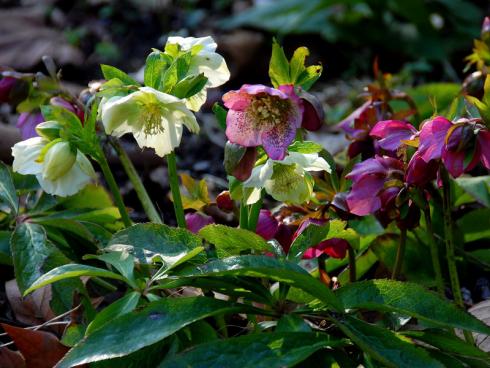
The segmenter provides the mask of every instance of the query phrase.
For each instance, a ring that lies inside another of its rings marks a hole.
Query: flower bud
[[[5,102],[9,102],[10,98],[9,97],[11,92],[13,88],[16,83],[17,79],[10,77],[3,77],[0,81],[0,102],[5,103]]]
[[[226,212],[231,212],[234,208],[234,203],[232,199],[231,200],[230,192],[228,191],[222,191],[216,198],[216,203],[219,209]]]
[[[51,147],[49,148],[44,157],[43,172],[42,171],[43,178],[49,180],[53,181],[66,174],[72,167],[76,160],[76,153],[71,149],[69,142],[61,141],[56,143]]]
[[[325,116],[323,108],[321,103],[317,97],[309,93],[301,90],[298,94],[302,101],[304,110],[303,111],[302,127],[310,131],[316,131],[320,129],[323,125]]]
[[[256,229],[256,233],[266,240],[272,239],[275,235],[278,229],[278,222],[269,210],[263,209],[260,211]]]
[[[51,141],[55,139],[60,138],[60,132],[62,127],[58,122],[54,121],[47,121],[39,124],[35,127],[35,129],[38,135]]]
[[[204,227],[210,224],[214,224],[214,219],[210,216],[208,216],[202,213],[196,212],[192,213],[188,213],[185,215],[185,219],[187,227],[187,229],[193,233],[197,233]]]
[[[490,41],[490,17],[485,17],[484,21],[482,25],[481,34],[481,38],[484,42],[489,43]]]

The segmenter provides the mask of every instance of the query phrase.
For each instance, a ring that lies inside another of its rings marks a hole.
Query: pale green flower
[[[180,50],[185,52],[190,51],[194,48],[198,50],[191,58],[188,74],[195,75],[203,73],[208,80],[206,85],[200,92],[186,100],[187,107],[194,111],[198,111],[205,102],[207,95],[206,89],[220,86],[227,82],[230,78],[230,73],[223,57],[216,52],[217,45],[211,36],[201,38],[187,37],[169,37],[167,41],[167,45],[172,44],[176,44],[180,46]]]
[[[252,171],[250,178],[243,183],[246,195],[246,204],[253,204],[259,200],[261,191],[263,189],[276,200],[296,204],[301,204],[309,200],[313,193],[314,180],[308,171],[331,171],[329,164],[316,153],[305,154],[297,152],[290,152],[284,159],[280,161],[269,159],[264,164],[256,166]]]
[[[42,189],[47,193],[64,197],[75,194],[88,184],[95,176],[95,172],[90,162],[84,154],[78,150],[74,151],[71,149],[69,143],[58,139],[51,142],[42,137],[35,137],[15,144],[12,148],[12,154],[14,158],[12,167],[14,171],[24,175],[35,175]]]
[[[142,87],[135,92],[125,96],[116,96],[102,101],[99,109],[100,117],[104,126],[106,133],[118,137],[131,132],[141,148],[146,147],[154,148],[157,155],[162,157],[173,151],[180,143],[184,125],[193,133],[199,133],[199,126],[193,113],[185,106],[184,101],[174,96],[156,90],[150,87]]]

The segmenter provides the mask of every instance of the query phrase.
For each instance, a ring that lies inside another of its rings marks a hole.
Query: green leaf
[[[0,161],[0,201],[5,203],[12,209],[14,213],[18,213],[18,203],[19,201],[16,192],[12,177],[9,169],[4,163]]]
[[[85,335],[91,335],[95,330],[99,329],[118,317],[133,311],[136,307],[141,297],[140,293],[136,292],[131,292],[126,295],[118,300],[114,302],[102,310],[87,327]]]
[[[77,115],[66,109],[64,107],[51,105],[44,105],[40,107],[43,116],[46,121],[50,121],[51,120],[56,121],[65,127],[72,134],[78,136],[83,136],[83,128],[82,124]]]
[[[123,71],[115,67],[109,65],[101,64],[101,70],[104,77],[107,81],[108,81],[115,78],[120,80],[121,81],[126,85],[132,85],[139,86],[140,84],[126,73]]]
[[[346,316],[336,323],[339,328],[357,345],[364,351],[388,367],[395,368],[412,368],[416,367],[433,368],[444,368],[442,364],[429,356],[428,352],[411,344],[407,338],[380,327],[366,323],[350,316]]]
[[[324,68],[320,65],[311,65],[306,68],[299,76],[296,81],[296,85],[298,85],[302,87],[306,91],[310,89],[312,85],[316,82],[321,75]]]
[[[256,251],[260,253],[267,252],[273,252],[273,248],[260,236],[255,233],[248,230],[221,225],[212,224],[204,227],[199,231],[199,235],[203,237],[208,242],[215,245],[218,256],[223,257],[234,255],[238,255],[244,251]]]
[[[311,327],[305,322],[303,318],[295,314],[285,314],[278,320],[277,325],[275,332],[311,332]]]
[[[444,327],[450,327],[459,328],[482,333],[490,334],[490,328],[477,319],[435,293],[427,290],[421,286],[413,283],[388,280],[371,280],[359,282],[351,283],[337,290],[335,294],[342,302],[347,309],[359,308],[366,309],[392,312],[396,312],[414,317],[420,320]]]
[[[30,223],[21,223],[15,228],[10,242],[13,261],[17,283],[21,292],[24,293],[44,272],[44,268],[51,253],[47,241],[46,233],[43,227],[39,225]]]
[[[10,241],[12,234],[10,231],[2,231],[4,230],[0,231],[0,264],[8,265],[12,265],[12,260],[10,246]]]
[[[165,72],[162,78],[162,91],[168,93],[172,90],[177,83],[185,77],[189,69],[190,61],[192,56],[191,52],[187,52],[175,58],[170,66]]]
[[[227,110],[221,106],[218,102],[217,102],[213,105],[212,110],[216,118],[219,128],[221,128],[224,132],[226,129],[226,124]]]
[[[85,255],[82,259],[97,259],[107,263],[114,267],[119,273],[127,279],[133,288],[136,288],[136,282],[134,276],[134,267],[135,261],[134,257],[125,252],[114,251],[112,252],[105,253],[98,255]]]
[[[293,367],[317,351],[326,348],[340,347],[346,343],[341,340],[335,340],[325,334],[301,332],[283,332],[279,333],[266,333],[254,334],[215,341],[199,345],[162,362],[160,368],[215,368],[230,367],[253,368],[270,368]]]
[[[198,75],[191,75],[186,77],[177,83],[172,89],[172,94],[179,98],[188,98],[193,96],[198,93],[203,89],[206,84],[208,80],[202,73]]]
[[[170,64],[171,60],[169,56],[165,54],[158,50],[155,50],[149,54],[146,60],[144,72],[144,84],[155,89],[159,89],[159,88],[163,74]]]
[[[108,244],[107,249],[114,250],[126,250],[141,262],[150,264],[155,257],[164,262],[169,267],[178,262],[189,253],[195,249],[201,247],[202,241],[199,237],[184,229],[168,227],[167,225],[147,223],[148,224],[137,224],[116,233]]]
[[[291,285],[301,289],[324,302],[333,309],[337,311],[343,311],[342,303],[336,297],[333,292],[318,280],[314,278],[303,269],[295,263],[266,256],[245,255],[232,257],[219,260],[214,260],[200,266],[182,271],[179,275],[187,277],[224,276],[249,276],[253,277],[266,278]]]
[[[105,188],[101,185],[89,184],[76,194],[65,199],[62,203],[65,208],[70,209],[102,209],[114,206],[114,204],[109,194]]]
[[[113,272],[103,269],[86,265],[78,264],[67,264],[53,269],[35,280],[23,294],[25,295],[35,290],[60,280],[71,278],[84,276],[97,277],[102,277],[126,281],[124,277]]]
[[[329,232],[330,227],[330,223],[326,223],[325,225],[321,225],[311,224],[297,237],[291,245],[290,249],[287,256],[287,259],[292,260],[300,260],[304,252],[309,248],[318,244],[323,240],[324,240]]]
[[[95,239],[92,234],[84,225],[79,222],[73,220],[65,219],[38,219],[40,220],[34,218],[32,222],[48,227],[53,227],[58,229],[64,232],[68,232],[78,236],[83,239],[92,243],[94,243]]]
[[[162,340],[191,323],[212,316],[226,313],[249,312],[255,312],[254,308],[205,297],[197,297],[193,298],[167,298],[148,304],[145,308],[133,311],[113,319],[111,322],[87,335],[83,340],[67,353],[63,359],[58,363],[57,368],[66,368],[88,363],[124,356]]]
[[[408,95],[414,100],[421,119],[420,121],[430,118],[434,113],[434,107],[432,103],[434,100],[436,103],[438,112],[442,114],[451,107],[452,102],[455,96],[459,94],[461,87],[458,83],[429,83],[412,88],[407,91]]]
[[[298,78],[305,69],[305,62],[306,58],[309,54],[308,48],[304,47],[298,47],[295,51],[291,59],[290,64],[290,80],[295,85]]]
[[[297,152],[307,154],[317,153],[323,150],[323,147],[319,144],[315,142],[309,141],[296,141],[288,147],[288,151],[293,152]]]
[[[291,84],[291,79],[289,73],[289,63],[285,55],[283,48],[279,45],[274,38],[272,48],[272,53],[270,61],[269,70],[269,75],[271,79],[273,86],[277,88],[279,86],[285,84]]]
[[[481,176],[477,177],[462,177],[455,179],[456,183],[466,192],[470,194],[475,200],[487,207],[490,207],[490,176]]]
[[[457,220],[458,227],[462,230],[464,237],[464,241],[467,242],[477,241],[477,240],[490,238],[490,208],[480,208],[467,213]]]

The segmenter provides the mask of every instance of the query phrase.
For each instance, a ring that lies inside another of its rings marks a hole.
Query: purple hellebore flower
[[[197,233],[204,227],[211,224],[215,223],[214,219],[210,216],[208,216],[202,213],[196,212],[192,213],[187,213],[185,216],[186,223],[187,227],[187,229],[193,233]]]
[[[378,138],[378,146],[387,152],[395,154],[405,140],[410,140],[414,138],[417,131],[410,123],[396,120],[385,120],[377,123],[369,133],[372,137]]]
[[[238,91],[230,91],[223,96],[224,105],[228,108],[226,135],[230,142],[247,147],[254,147],[262,145],[269,157],[274,160],[282,160],[286,155],[287,148],[293,141],[297,131],[301,126],[303,115],[303,105],[300,99],[295,93],[293,85],[282,85],[277,89],[261,85],[249,85],[245,84]]]
[[[276,235],[278,228],[279,224],[278,222],[269,210],[261,209],[260,211],[256,229],[256,233],[266,240],[272,239]]]
[[[19,115],[16,125],[16,127],[20,130],[22,139],[25,140],[34,137],[38,136],[38,135],[35,129],[37,125],[44,121],[43,115],[39,112],[24,112]]]
[[[317,258],[323,254],[327,254],[331,257],[341,259],[345,257],[349,244],[346,240],[338,238],[334,238],[325,240],[314,246],[307,249],[303,255],[303,259],[310,259]],[[294,234],[292,239],[293,241],[309,226],[322,226],[327,222],[324,220],[308,218],[304,221],[301,224]]]
[[[301,127],[307,130],[312,131],[317,131],[323,126],[325,117],[324,111],[321,103],[316,96],[304,91],[300,87],[298,94],[302,102],[304,110],[302,122]]]
[[[353,170],[345,177],[352,180],[352,188],[346,198],[347,204],[351,213],[360,216],[364,216],[369,214],[373,214],[389,203],[397,194],[401,187],[392,185],[385,188],[387,182],[399,181],[401,184],[404,174],[404,166],[402,161],[391,157],[375,155],[375,157],[359,163],[354,166]],[[393,187],[397,190],[392,189]]]
[[[339,123],[339,125],[344,131],[348,138],[356,140],[360,140],[366,138],[370,130],[370,126],[368,124],[368,118],[373,112],[375,115],[375,112],[371,101],[367,101],[362,105],[352,112],[352,113]]]

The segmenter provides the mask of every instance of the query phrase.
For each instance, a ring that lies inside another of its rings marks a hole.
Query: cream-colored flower
[[[290,152],[284,159],[280,161],[269,159],[264,164],[256,166],[252,171],[250,178],[242,184],[246,194],[246,204],[253,204],[259,200],[262,188],[277,201],[289,202],[295,204],[301,204],[309,200],[313,192],[314,181],[308,171],[331,171],[329,164],[322,158],[317,153],[305,154],[297,152]]]
[[[200,92],[186,100],[187,107],[194,111],[198,111],[205,102],[207,95],[206,88],[213,88],[222,85],[228,81],[230,77],[230,73],[223,57],[216,52],[217,45],[211,36],[201,38],[187,37],[169,37],[166,44],[179,44],[181,51],[189,51],[198,46],[198,52],[192,56],[190,63],[188,74],[190,75],[203,73],[208,80],[206,86]]]
[[[42,189],[47,193],[64,197],[75,194],[85,187],[95,176],[95,172],[90,162],[84,154],[78,150],[73,152],[68,142],[62,141],[54,141],[50,142],[44,138],[40,137],[35,137],[15,144],[12,148],[12,154],[14,158],[13,165],[13,171],[26,175],[35,175]]]
[[[132,133],[140,147],[150,147],[155,149],[156,154],[162,157],[173,151],[180,143],[184,125],[193,133],[199,133],[199,126],[194,115],[185,105],[184,101],[174,96],[156,90],[150,87],[142,87],[137,91],[126,96],[115,96],[101,102],[99,109],[100,117],[105,128],[106,133],[119,137],[127,133]]]

